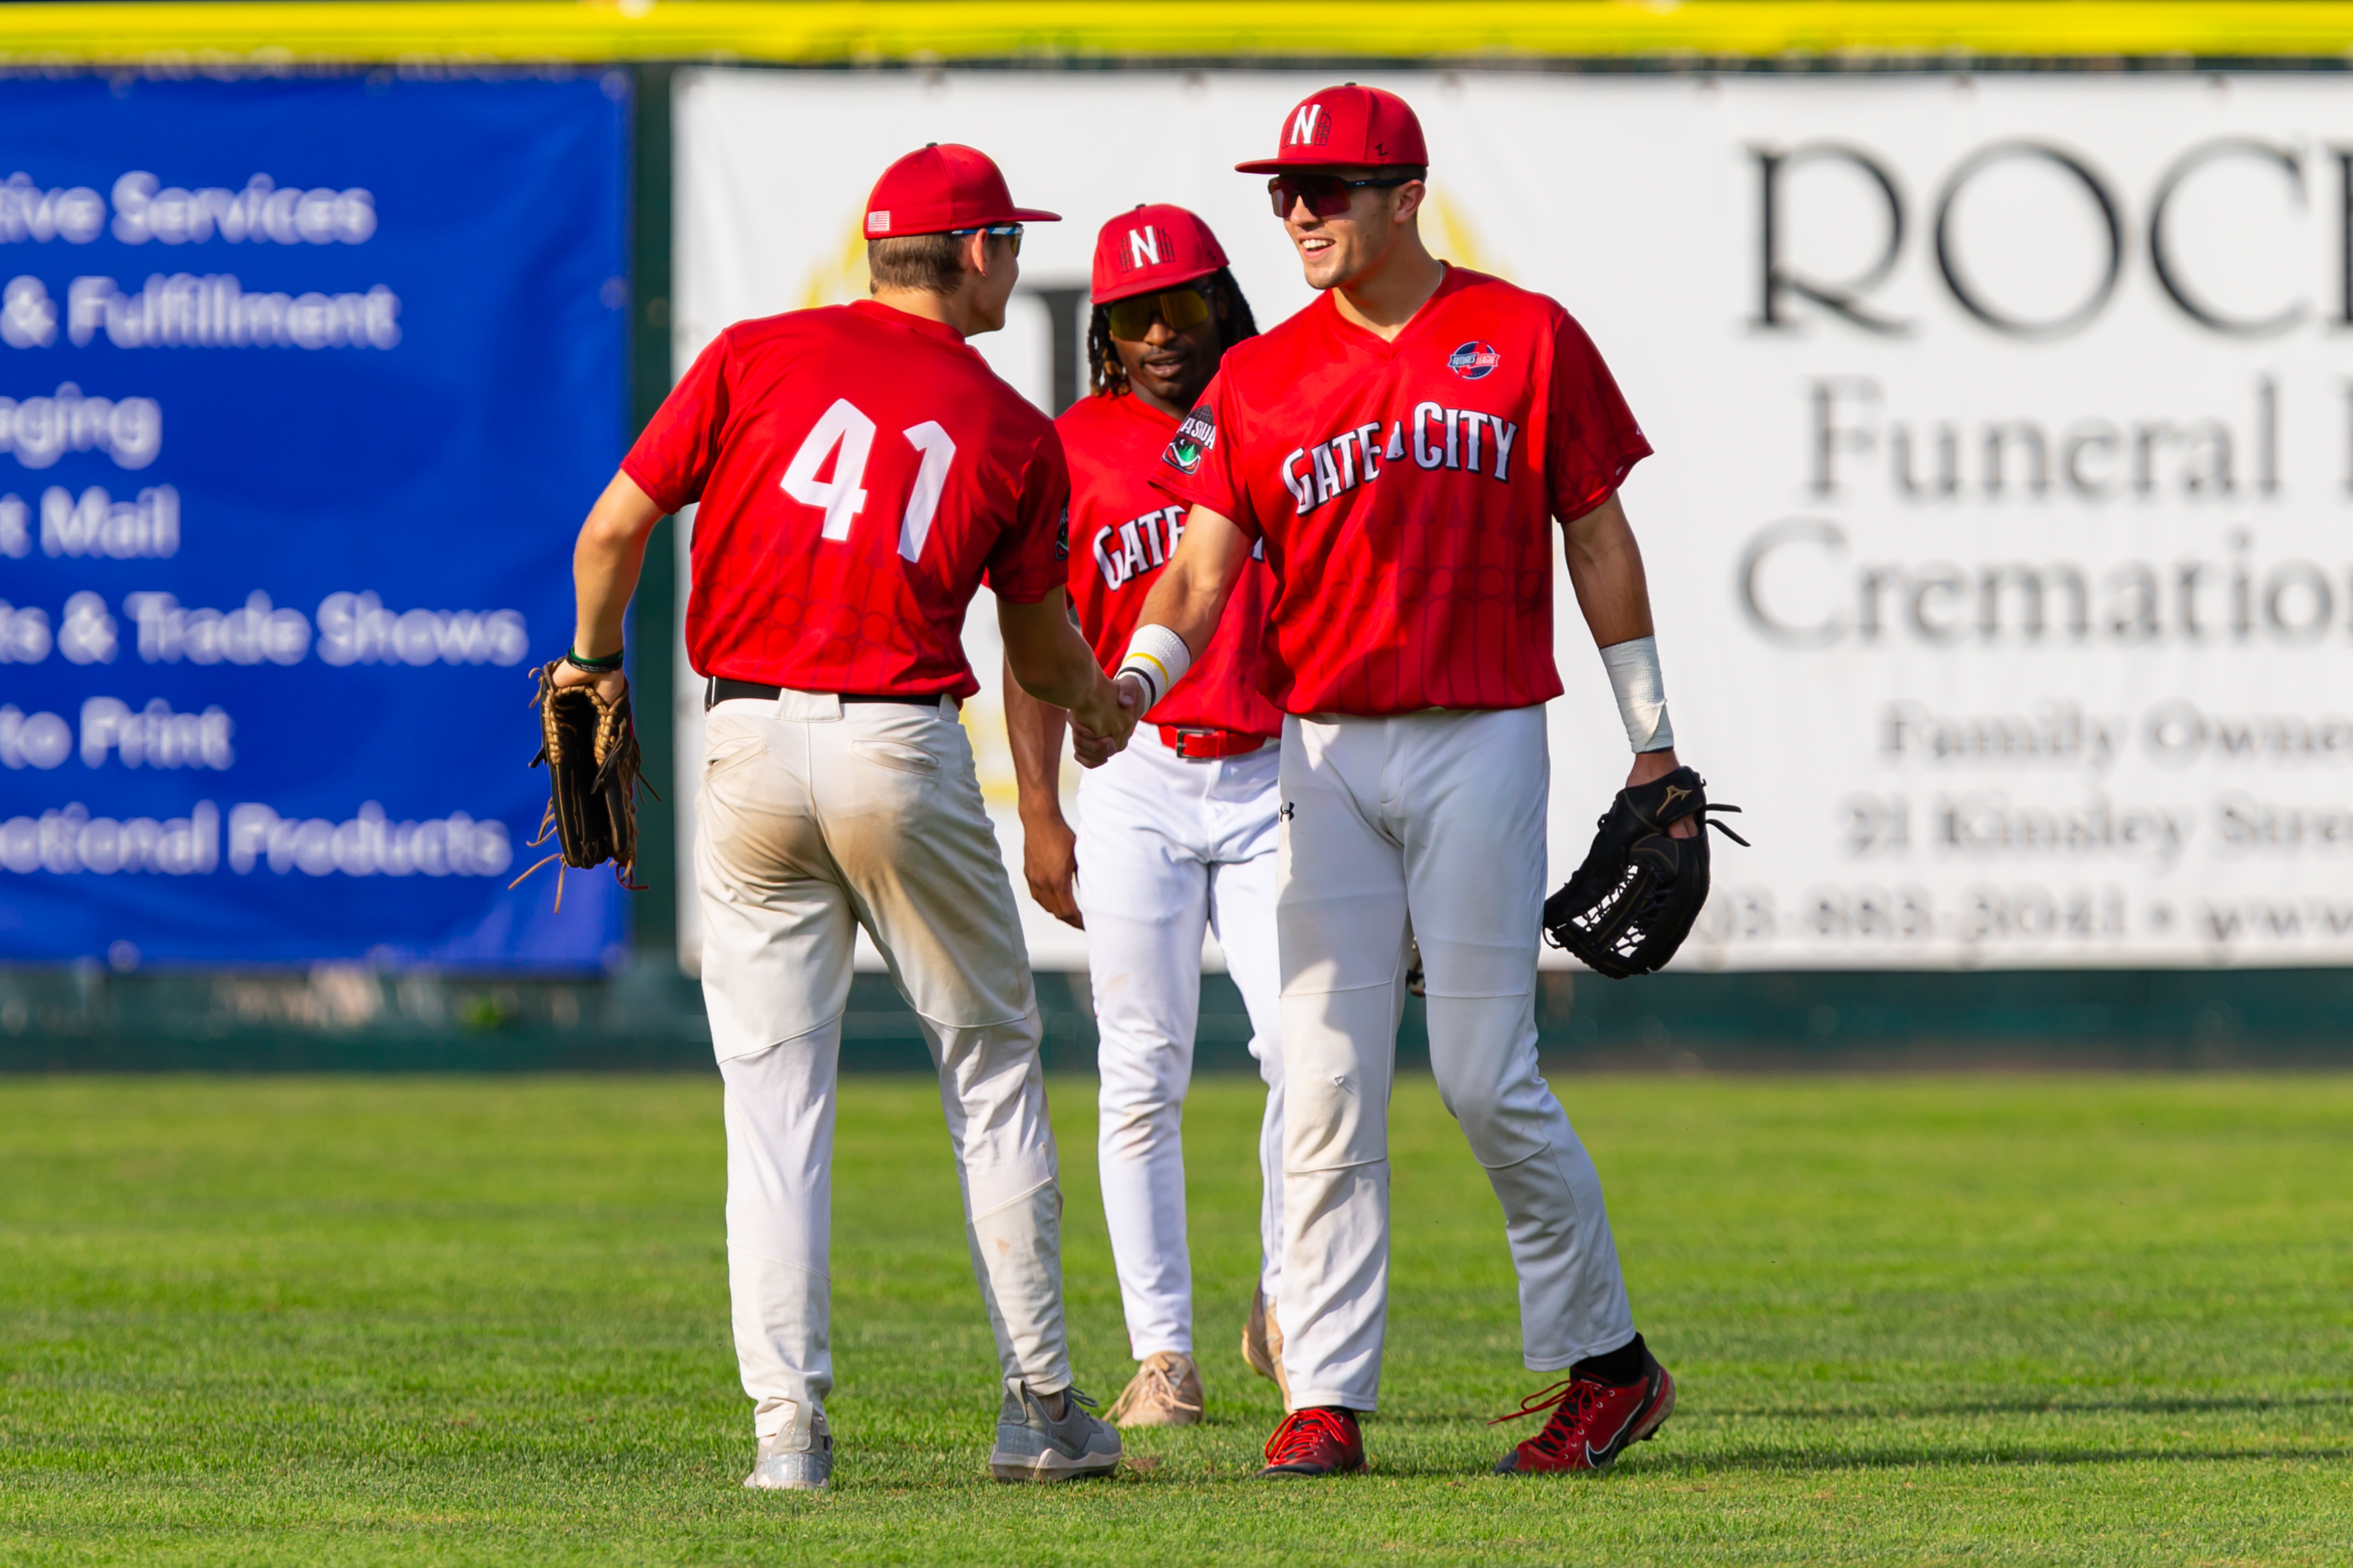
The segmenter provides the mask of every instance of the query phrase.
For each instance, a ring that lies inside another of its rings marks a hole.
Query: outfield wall
[[[2344,1065],[2353,971],[2306,967],[2294,970],[1678,973],[1622,985],[1560,972],[1541,975],[1535,1011],[1547,1071],[1787,1071],[2056,1068],[2207,1070]],[[109,973],[102,967],[0,971],[0,1071],[714,1071],[698,986],[669,967],[648,963],[600,979],[439,974],[327,964],[307,973]],[[857,974],[843,1023],[842,1066],[849,1071],[928,1071],[923,1027],[881,973]],[[1097,1037],[1084,973],[1040,973],[1043,1063],[1050,1072],[1092,1074]],[[1205,975],[1195,1054],[1198,1071],[1254,1073],[1249,1016],[1228,976]],[[1401,1068],[1426,1070],[1429,1048],[1421,1002],[1409,1001],[1397,1044]]]
[[[1754,849],[1719,848],[1716,893],[1679,969],[2342,964],[2353,949],[2353,107],[2337,79],[2269,75],[1572,76],[1468,71],[1357,73],[1417,104],[1433,156],[1426,234],[1440,254],[1560,297],[1596,336],[1658,449],[1622,492],[1646,546],[1681,750],[1745,816]],[[1031,227],[1016,319],[974,346],[1050,411],[1078,395],[1088,258],[1101,220],[1145,199],[1192,205],[1219,231],[1262,322],[1309,300],[1258,180],[1229,173],[1329,71],[786,73],[707,68],[677,78],[674,363],[683,364],[732,320],[864,296],[861,204],[875,170],[902,149],[936,139],[985,144],[1023,196],[1071,220]],[[1554,880],[1573,868],[1624,764],[1606,682],[1579,619],[1559,615],[1556,648],[1568,692],[1552,706]],[[966,635],[987,689],[965,713],[1010,860],[1019,856],[987,596]],[[1085,939],[1024,902],[1039,965],[1082,967]],[[697,772],[700,704],[681,686],[678,778]],[[1398,436],[1450,462],[1443,427]],[[694,958],[691,896],[681,908],[681,957]]]
[[[2166,210],[2177,216],[2196,208],[2198,183],[2221,173],[2242,204],[2270,188],[2274,205],[2236,208],[2246,236],[2300,232],[2304,284],[2269,294],[2200,295],[2200,283],[2281,284],[2284,274],[2242,271],[2249,258],[2183,253],[2191,301],[2242,314],[2228,338],[2324,349],[2344,312],[2335,300],[2343,269],[2330,250],[2342,222],[2337,183],[2345,137],[2325,120],[2232,119],[2227,105],[2332,96],[2353,37],[2353,6],[2339,5],[1709,4],[1655,8],[1589,4],[1479,4],[1441,9],[1374,2],[1349,8],[1350,58],[1329,57],[1331,8],[1300,2],[1163,9],[1059,3],[951,7],[882,2],[793,6],[652,4],[617,9],[524,5],[29,5],[12,8],[12,39],[0,41],[0,60],[29,50],[45,79],[70,74],[73,60],[112,62],[122,85],[254,74],[276,79],[367,78],[372,85],[504,77],[528,62],[588,62],[528,67],[524,75],[610,79],[594,62],[636,58],[634,202],[626,313],[631,324],[631,416],[641,422],[668,386],[684,322],[674,306],[670,81],[697,70],[669,62],[717,56],[793,64],[861,61],[854,73],[794,70],[773,73],[774,82],[942,86],[962,79],[936,68],[942,55],[1029,68],[1036,79],[1087,78],[1113,89],[1147,73],[1104,73],[1105,63],[1162,61],[1210,83],[1220,62],[1197,58],[1204,36],[1262,63],[1325,58],[1306,79],[1375,79],[1377,60],[1439,50],[1482,68],[1505,64],[1522,89],[1567,95],[1598,86],[1664,91],[1672,85],[1810,88],[1826,94],[1952,89],[1943,121],[1966,120],[1973,86],[2019,87],[2021,73],[2049,74],[2070,91],[2166,89],[2186,106],[2159,133],[2218,127],[2257,146],[2228,148],[2200,163]],[[1843,1061],[2038,1060],[2189,1065],[2341,1057],[2347,971],[2311,967],[2343,958],[2287,950],[2315,925],[2329,927],[2327,874],[2318,894],[2287,881],[2215,905],[2226,941],[2189,946],[2173,958],[2091,952],[2053,941],[2042,954],[2021,952],[2030,942],[1961,941],[1941,953],[1894,941],[1906,916],[1907,885],[1883,865],[1837,862],[1819,882],[1863,895],[1809,912],[1835,935],[1841,924],[1898,951],[1884,956],[1818,956],[1804,962],[1882,966],[1878,976],[1842,967],[1706,974],[1694,967],[1636,985],[1575,984],[1566,973],[1547,977],[1540,1017],[1548,1053],[1562,1062],[1669,1067]],[[304,970],[111,973],[102,960],[62,968],[0,966],[0,1068],[211,1067],[237,1068],[635,1066],[698,1065],[704,1037],[695,990],[673,975],[676,867],[662,805],[650,808],[643,868],[655,889],[635,899],[638,958],[611,977],[545,980],[448,970],[372,967],[366,952]],[[1934,256],[1934,216],[1958,159],[1915,158],[1921,135],[1945,153],[1966,149],[1968,130],[1927,125],[1902,150],[1859,142],[1852,148],[1893,174],[1907,228],[1894,266],[1869,289],[1860,284],[1880,258],[1867,242],[1843,252],[1820,250],[1821,229],[1795,231],[1781,271],[1788,343],[1811,352],[1845,341],[1895,360],[1923,348],[1918,333],[1887,343],[1806,288],[1862,304],[1900,304],[1938,332],[1987,327],[1955,294]],[[2250,643],[2274,630],[2263,567],[2304,559],[2318,566],[2341,616],[2353,593],[2320,555],[2282,548],[2274,510],[2244,509],[2248,545],[2213,556],[2224,574],[2200,576],[2197,592],[2221,595],[2226,631],[2234,600],[2245,604]],[[1862,161],[1799,139],[1820,129],[1783,124],[1778,189],[1797,211],[1883,216],[1876,179]],[[2082,159],[2118,208],[2117,310],[2154,286],[2177,313],[2182,303],[2157,275],[2147,226],[2158,191],[2147,181],[2137,190],[2118,172],[2148,174],[2162,150],[2153,140],[2111,163]],[[2031,205],[2036,174],[2055,223],[2042,241],[2063,235],[2068,197],[2078,225],[2100,205],[2092,185],[2038,153],[1971,172],[1959,207],[2008,182],[2010,196]],[[851,1065],[905,1065],[912,1040],[901,1006],[865,975],[848,1037]],[[1082,973],[1041,973],[1050,1061],[1083,1067],[1092,1036]],[[989,346],[1011,351],[1025,334],[1045,363],[1006,356],[1007,372],[1050,404],[1076,367],[1052,353],[1053,316],[1037,317]],[[1961,420],[1955,458],[1980,456],[1988,408],[2029,408],[2028,403],[1913,411],[1913,452],[1942,458],[1935,416],[1957,412]],[[2261,392],[2242,390],[2230,447],[2233,480],[2243,488],[2261,483],[2253,462],[2266,420]],[[1969,273],[1964,254],[1961,283],[1996,303],[2035,303],[2036,271]],[[665,550],[649,565],[638,613],[660,625],[673,617],[676,588],[672,557]],[[2023,925],[2057,939],[2079,910],[2097,928],[2100,904],[2029,900]],[[672,685],[676,653],[660,639],[638,637],[633,653],[641,690]],[[1736,198],[1745,188],[1759,219],[1766,177],[1755,148],[1718,146],[1738,168],[1725,182]],[[1658,439],[1669,411],[1636,383],[1625,351],[1608,334],[1603,341]],[[1959,607],[1965,649],[1976,605],[1965,571],[1960,592],[1931,586],[1926,602],[1931,617]],[[670,760],[659,710],[647,715],[652,777],[668,790]],[[1898,631],[1910,581],[1881,582],[1883,638]],[[2302,804],[2327,805],[2325,768],[2273,769],[2273,782],[2313,784]],[[2264,731],[2245,724],[2222,732],[2224,755],[2261,756]],[[2021,618],[2033,592],[2013,574],[2000,583],[1998,614]],[[2171,556],[2132,556],[2163,567],[2196,563],[2199,538],[2165,534]],[[2064,579],[2044,579],[2046,633],[2073,607]],[[2302,302],[2306,311],[2266,339],[2248,333],[2264,311]],[[1760,228],[1749,235],[1757,250],[1733,298],[1758,291],[1766,278]],[[1230,1010],[1224,980],[1205,983],[1205,1030]],[[2311,579],[2298,574],[2276,585],[2291,622]],[[1755,791],[1732,789],[1713,753],[1701,759],[1717,777],[1718,793],[1755,807]],[[2044,732],[1986,730],[1986,743],[2016,751],[2013,733],[2038,746]],[[1858,781],[1843,774],[1812,806],[1835,810]],[[1978,907],[1979,922],[2020,924],[2008,903]],[[2274,393],[2269,416],[2274,432],[2292,432],[2295,417]],[[1562,285],[1544,283],[1563,295],[1601,333],[1598,310]],[[2045,455],[2075,434],[2073,419],[2044,429]],[[2263,709],[2242,707],[2240,718],[2285,714],[2267,681]],[[2308,729],[2307,755],[2330,750],[2327,722]],[[2005,437],[2004,463],[2024,463],[2025,437]],[[1906,808],[1903,844],[1921,849],[1920,820]],[[1896,819],[1883,809],[1862,820],[1874,839]],[[769,165],[806,173],[810,160],[769,153]],[[1884,426],[1872,436],[1883,466],[1894,462]],[[2182,499],[2163,528],[2201,516]],[[1662,455],[1635,484],[1646,484],[1675,453],[1662,438]],[[2182,799],[2211,808],[2217,796],[2201,784]],[[2097,113],[2082,141],[2069,145],[2099,151]],[[1808,405],[1785,388],[1777,418]],[[2227,517],[2201,538],[2232,545]],[[1715,213],[1736,248],[1743,243],[1733,217]],[[2214,964],[2304,966],[2211,973]],[[1955,552],[1914,562],[1978,565]],[[1987,286],[2021,284],[2028,293],[1993,297]],[[2120,423],[2117,437],[2128,458],[2137,431]],[[2161,442],[2155,455],[2187,460],[2185,448]],[[1679,714],[1692,683],[1676,667]],[[1762,315],[1763,304],[1744,300],[1732,311]],[[2009,885],[2049,890],[2052,883],[2037,877]],[[1406,75],[1409,83],[1439,82],[1435,71]],[[939,30],[944,19],[970,25],[952,35]],[[2121,396],[2099,407],[2136,413]],[[2339,406],[2339,428],[2353,426],[2353,411]],[[1079,228],[1095,216],[1072,204]],[[2105,967],[2179,962],[2180,968]],[[2340,474],[2319,483],[2332,500]],[[2315,498],[2300,479],[2296,506]],[[1538,184],[1552,176],[1548,162],[1535,172]],[[2158,571],[2158,610],[2169,584]],[[1788,912],[1776,900],[1776,933]],[[2052,562],[2073,560],[2052,543]],[[1563,660],[1575,688],[1577,663]],[[1999,878],[1973,885],[2001,890]],[[1205,1062],[1222,1059],[1207,1042]],[[1442,21],[1444,38],[1425,36]]]

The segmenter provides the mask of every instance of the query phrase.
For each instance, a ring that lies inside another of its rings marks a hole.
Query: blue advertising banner
[[[277,963],[330,959],[536,968],[596,965],[623,939],[627,904],[608,875],[572,876],[557,913],[552,868],[512,891],[546,801],[545,774],[524,767],[536,743],[528,671],[563,650],[571,629],[569,550],[578,522],[620,458],[625,420],[627,78],[404,82],[379,76],[313,81],[0,80],[0,959]]]

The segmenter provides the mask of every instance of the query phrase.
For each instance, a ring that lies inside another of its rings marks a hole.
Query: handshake
[[[1084,700],[1070,709],[1073,754],[1082,766],[1096,768],[1124,748],[1149,701],[1143,681],[1132,674],[1122,674],[1119,678],[1101,679]]]
[[[1007,717],[1018,771],[1036,774],[1030,782],[1047,794],[1066,713],[1076,760],[1086,768],[1099,767],[1125,747],[1134,729],[1177,677],[1156,682],[1150,672],[1138,673],[1134,647],[1113,675],[1106,675],[1091,647],[1069,616],[1060,591],[1032,605],[999,600],[998,614],[1005,651]],[[1165,670],[1173,660],[1181,669],[1190,659],[1174,651],[1186,646],[1174,631],[1154,626],[1145,629],[1166,640],[1155,667]]]

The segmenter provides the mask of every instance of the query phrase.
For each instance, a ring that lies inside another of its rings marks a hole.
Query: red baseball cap
[[[1099,304],[1180,286],[1211,275],[1227,266],[1229,258],[1208,225],[1194,213],[1171,204],[1140,205],[1107,222],[1099,232],[1092,265],[1091,302]]]
[[[864,219],[864,235],[871,239],[965,229],[1018,222],[1059,222],[1060,214],[1015,206],[1002,174],[991,159],[976,149],[958,144],[934,143],[896,160],[881,176],[871,194]]]
[[[1276,157],[1236,164],[1237,171],[1249,174],[1278,174],[1289,169],[1336,166],[1428,165],[1424,137],[1416,114],[1401,98],[1384,90],[1349,83],[1315,92],[1294,107],[1283,122]]]

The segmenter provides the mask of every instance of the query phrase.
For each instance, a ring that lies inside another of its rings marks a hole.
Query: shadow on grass
[[[1876,1420],[1983,1415],[2076,1415],[2109,1413],[2167,1415],[2319,1408],[2353,1409],[2353,1391],[2288,1395],[2263,1394],[2088,1399],[2069,1397],[1959,1399],[1938,1404],[1908,1404],[1905,1405],[1813,1404],[1799,1406],[1748,1405],[1711,1409],[1709,1413],[1729,1418],[1804,1421]]]
[[[1952,1446],[1915,1447],[1903,1450],[1827,1455],[1817,1452],[1763,1448],[1685,1458],[1669,1454],[1644,1457],[1638,1468],[1617,1473],[1630,1475],[1678,1472],[1696,1476],[1726,1471],[1802,1474],[1821,1471],[1877,1471],[1905,1469],[2100,1466],[2166,1461],[2186,1467],[2288,1460],[2353,1460],[2353,1444],[2339,1442],[2330,1444],[2195,1449],[2141,1447],[2006,1447],[1996,1449],[1973,1449]]]
[[[2070,1417],[2108,1414],[2168,1415],[2323,1409],[2343,1410],[2353,1417],[2353,1390],[2295,1394],[2172,1395],[2147,1398],[1993,1397],[1902,1404],[1813,1402],[1787,1405],[1755,1404],[1706,1406],[1704,1412],[1711,1419],[1779,1421],[1794,1423],[1859,1422],[1872,1423],[1986,1415],[2054,1415]],[[1368,1434],[1385,1428],[1403,1432],[1428,1432],[1492,1425],[1482,1412],[1425,1411],[1411,1413],[1373,1412],[1359,1417]],[[1250,1426],[1230,1416],[1212,1416],[1202,1424],[1207,1426]],[[1685,1413],[1704,1413],[1685,1391]],[[1499,1435],[1511,1430],[1506,1425],[1493,1424]]]
[[[2005,1470],[2043,1467],[2073,1468],[2146,1463],[2169,1463],[2182,1467],[2297,1461],[2353,1461],[2353,1444],[2306,1447],[2279,1446],[2194,1451],[2142,1447],[2082,1448],[2016,1447],[1989,1451],[1948,1447],[1841,1455],[1784,1449],[1683,1456],[1669,1452],[1634,1456],[1599,1473],[1511,1476],[1434,1456],[1403,1459],[1376,1452],[1364,1481],[1442,1481],[1456,1485],[1488,1480],[1509,1485],[1629,1485],[1650,1481],[1688,1481],[1731,1474],[1767,1477],[1845,1472],[1862,1474],[1959,1469]],[[1247,1469],[1205,1473],[1195,1467],[1123,1465],[1116,1480],[1121,1485],[1266,1488],[1271,1497],[1314,1490],[1314,1481],[1260,1481]],[[1326,1484],[1349,1484],[1358,1478],[1335,1478]]]

